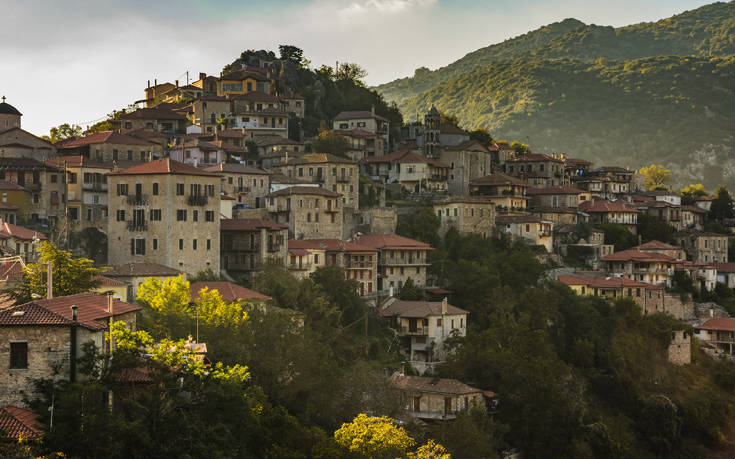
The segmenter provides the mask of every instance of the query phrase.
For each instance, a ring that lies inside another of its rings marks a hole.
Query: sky
[[[421,65],[433,69],[444,66],[472,51],[571,16],[586,23],[617,26],[661,19],[711,2],[695,0],[518,0],[512,2],[492,0],[183,0],[177,1],[127,0],[2,0],[0,15],[0,95],[23,113],[22,127],[37,135],[47,134],[50,127],[67,122],[85,127],[143,97],[147,80],[186,82],[186,70],[194,80],[200,72],[216,75],[246,49],[269,49],[277,53],[279,43],[300,46],[314,67],[343,61],[360,63],[368,72],[366,82],[371,86],[410,75]]]

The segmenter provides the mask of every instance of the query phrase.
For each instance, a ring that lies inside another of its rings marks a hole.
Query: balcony
[[[249,193],[251,190],[251,188],[247,186],[239,186],[235,188],[235,192],[240,193]]]
[[[108,189],[108,185],[107,183],[97,182],[88,182],[90,183],[84,182],[86,183],[82,183],[82,189],[88,191],[96,191],[100,192],[107,191]]]
[[[313,182],[316,183],[324,183],[325,181],[325,177],[322,175],[315,175],[317,176],[313,176]]]
[[[413,329],[407,326],[401,326],[401,335],[418,336],[427,336],[429,331],[429,327],[418,326]]]
[[[424,265],[428,265],[427,259],[424,257],[408,257],[404,258],[392,257],[382,257],[378,260],[381,265],[396,266],[407,266]]]
[[[132,232],[136,232],[147,231],[148,227],[147,223],[143,221],[144,222],[136,221],[128,221],[126,226],[128,231]]]
[[[289,262],[288,268],[289,270],[302,271],[307,271],[311,269],[311,263],[307,263],[291,264]]]
[[[338,213],[340,208],[329,206],[325,209],[324,208],[324,212],[329,213]]]
[[[146,195],[131,195],[127,196],[127,204],[133,206],[141,206],[148,205],[148,196]]]
[[[349,183],[351,178],[347,176],[337,176],[336,178],[336,182],[339,183]]]
[[[187,198],[187,204],[191,206],[204,206],[208,203],[208,199],[207,196],[197,195],[189,195]]]
[[[282,247],[282,244],[274,243],[270,244],[269,243],[267,249],[268,251],[269,252],[280,252]]]
[[[41,191],[42,187],[41,183],[30,183],[28,184],[23,184],[24,187],[31,191]]]
[[[422,419],[435,419],[448,420],[457,418],[457,414],[450,412],[445,413],[444,411],[411,411],[410,414],[414,417]]]
[[[445,181],[447,180],[447,176],[443,175],[435,174],[431,174],[429,178],[430,180],[437,181]]]
[[[365,261],[358,261],[356,262],[352,261],[348,261],[345,266],[345,268],[350,269],[369,269],[373,268],[373,262]]]

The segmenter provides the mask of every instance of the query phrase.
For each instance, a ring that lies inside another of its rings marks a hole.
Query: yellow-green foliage
[[[670,172],[661,165],[651,164],[650,166],[644,167],[639,170],[639,173],[645,177],[645,185],[647,189],[654,190],[662,187],[671,179]]]
[[[190,305],[191,298],[190,293],[190,286],[189,282],[184,280],[183,275],[177,277],[168,279],[162,281],[153,277],[147,278],[145,282],[139,286],[138,291],[137,300],[141,301],[158,313],[165,315],[171,314],[176,315],[193,316],[193,311]]]

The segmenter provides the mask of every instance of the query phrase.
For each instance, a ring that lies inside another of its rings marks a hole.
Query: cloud
[[[351,19],[360,15],[373,13],[386,14],[393,14],[405,12],[414,12],[418,8],[433,6],[438,4],[438,0],[368,0],[360,2],[353,2],[339,10],[339,16],[343,19]]]

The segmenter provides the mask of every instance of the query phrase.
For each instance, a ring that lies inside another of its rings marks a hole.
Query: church
[[[53,158],[56,154],[56,147],[51,143],[26,131],[21,128],[21,118],[22,114],[13,106],[5,102],[6,97],[4,95],[0,104],[0,158],[30,158],[42,161]]]

